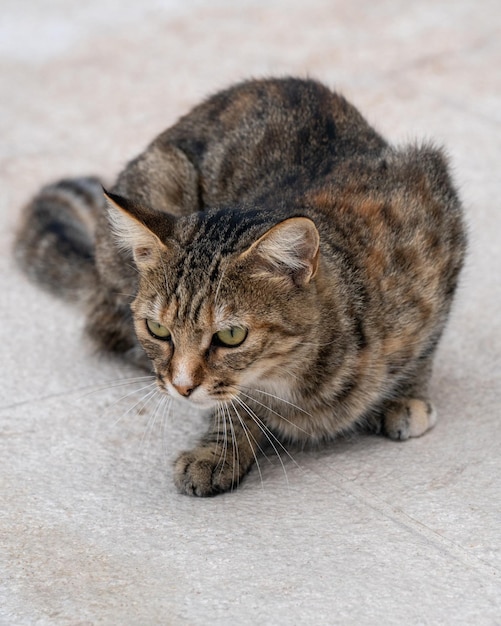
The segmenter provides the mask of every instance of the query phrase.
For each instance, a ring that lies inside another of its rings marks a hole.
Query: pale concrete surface
[[[134,4],[109,0],[3,0],[0,10],[0,261],[2,384],[0,391],[0,621],[1,625],[356,624],[501,624],[500,414],[501,410],[501,245],[501,5],[498,0],[389,0],[227,1],[197,2],[148,0]],[[156,400],[134,406],[147,390],[128,396],[141,383],[115,387],[112,381],[141,375],[123,364],[96,357],[81,337],[81,314],[35,289],[14,269],[10,256],[11,235],[22,205],[40,185],[63,175],[98,173],[109,179],[149,140],[205,95],[242,77],[284,74],[312,75],[343,91],[389,139],[398,142],[428,137],[447,146],[466,207],[471,235],[470,255],[454,313],[437,359],[433,388],[440,422],[428,436],[399,445],[373,436],[338,442],[322,450],[262,462],[262,480],[255,469],[238,492],[206,500],[178,496],[173,487],[170,462],[200,431],[200,417],[176,410],[167,418]]]

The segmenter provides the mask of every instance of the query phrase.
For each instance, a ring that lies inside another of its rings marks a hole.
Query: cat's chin
[[[189,405],[189,406],[204,410],[210,410],[215,408],[219,404],[218,401],[214,400],[210,398],[204,399],[190,399],[182,398],[183,404]]]
[[[192,397],[185,397],[173,390],[165,388],[163,388],[161,393],[165,393],[168,396],[174,399],[178,402],[187,407],[192,407],[203,410],[210,410],[216,408],[220,401],[210,397],[205,396],[203,397],[196,397],[196,395]]]

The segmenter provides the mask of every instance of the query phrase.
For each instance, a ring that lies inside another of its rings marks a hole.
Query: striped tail
[[[97,284],[97,272],[95,262],[95,229],[98,215],[104,211],[105,202],[100,181],[96,178],[86,178],[66,179],[44,187],[25,208],[22,223],[17,235],[14,252],[19,265],[29,278],[52,293],[70,300],[84,300]]]

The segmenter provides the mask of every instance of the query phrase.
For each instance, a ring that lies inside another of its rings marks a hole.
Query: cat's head
[[[314,280],[319,260],[319,235],[314,223],[306,217],[293,217],[274,224],[262,212],[229,210],[209,211],[178,218],[145,208],[110,194],[108,200],[110,221],[120,246],[131,254],[139,274],[138,292],[132,306],[137,337],[153,364],[159,387],[173,397],[186,398],[204,408],[232,399],[245,389],[286,387],[297,378],[306,354],[311,333],[318,320]]]

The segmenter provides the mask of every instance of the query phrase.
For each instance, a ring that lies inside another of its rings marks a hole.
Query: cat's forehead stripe
[[[193,300],[191,304],[190,314],[190,318],[193,322],[198,323],[200,318],[200,313],[202,308],[204,304],[207,300],[207,294],[204,292],[199,292]]]
[[[207,298],[208,294],[213,288],[220,270],[221,260],[221,254],[211,248],[216,246],[207,246],[208,238],[201,239],[197,238],[187,251],[183,262],[178,268],[176,276],[175,291],[178,301],[182,303],[178,312],[179,317],[190,317],[193,321],[197,321],[203,303]]]
[[[197,214],[197,228],[191,241],[187,242],[187,246],[198,253],[207,255],[209,259],[213,259],[215,251],[224,256],[234,252],[241,247],[240,242],[245,234],[256,232],[255,240],[262,234],[263,225],[273,226],[273,222],[268,211],[246,209],[245,213],[241,209],[224,209],[213,212],[201,213]],[[250,241],[243,245],[250,245]]]

